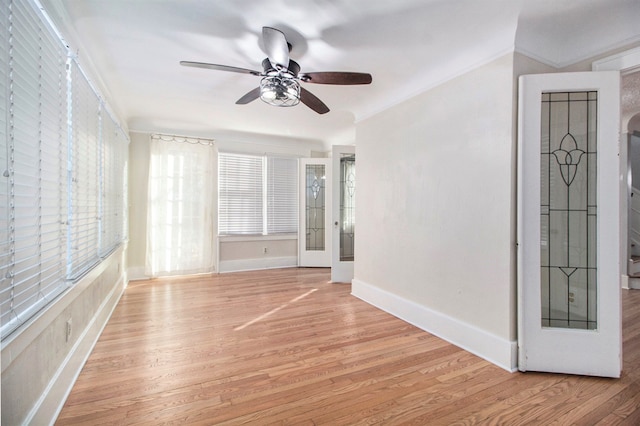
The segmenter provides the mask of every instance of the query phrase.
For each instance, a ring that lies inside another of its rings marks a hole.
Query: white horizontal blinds
[[[101,125],[101,148],[102,178],[101,216],[100,256],[105,256],[118,246],[124,238],[125,229],[124,210],[125,189],[124,185],[127,147],[127,141],[122,131],[109,114],[102,114]]]
[[[69,70],[66,66],[68,50],[38,5],[30,0],[7,0],[0,5],[0,133],[0,300],[1,334],[3,339],[67,288],[67,277],[75,278],[98,260],[98,219],[102,212],[123,211],[126,192],[124,171],[128,152],[126,135],[118,128],[113,149],[100,151],[100,101],[75,62],[69,60]],[[126,217],[123,213],[105,233],[103,248],[116,245],[125,237]],[[101,164],[97,162],[102,159],[111,171],[108,182],[101,181]],[[100,199],[99,190],[110,193]],[[78,115],[73,116],[72,105]]]
[[[122,173],[120,177],[121,181],[117,183],[118,190],[121,190],[121,196],[118,200],[120,203],[118,210],[120,214],[118,221],[121,231],[119,243],[127,240],[129,235],[128,220],[128,175],[129,153],[129,140],[127,134],[119,126],[116,136],[116,154],[119,160],[118,170],[122,170]]]
[[[298,201],[297,192],[298,160],[293,158],[244,155],[223,153],[219,155],[219,235],[296,233],[298,224]]]
[[[71,250],[69,254],[68,278],[73,279],[77,278],[99,261],[99,231],[100,209],[99,192],[101,188],[100,181],[100,103],[98,98],[75,61],[70,62],[72,103],[71,110],[72,135],[71,160],[72,175],[71,184],[70,240],[71,244]]]
[[[220,153],[219,158],[219,229],[220,235],[239,234],[263,234],[263,162],[262,157]]]
[[[64,243],[66,235],[67,199],[66,183],[67,147],[66,59],[66,49],[55,35],[50,31],[46,23],[40,20],[40,96],[39,100],[40,112],[39,156],[40,182],[39,206],[40,210],[39,247],[39,292],[47,301],[67,287],[63,279],[65,272],[66,247]]]
[[[267,234],[288,233],[297,233],[298,221],[298,160],[294,158],[267,157]]]
[[[6,119],[5,168],[2,172],[4,197],[8,207],[3,210],[2,226],[3,249],[0,295],[3,338],[66,288],[64,265],[65,259],[66,175],[66,106],[65,69],[66,51],[30,2],[13,0],[3,12],[8,25],[4,27],[7,40],[6,61],[2,61],[6,83],[7,102],[4,106]]]
[[[112,169],[114,161],[110,154],[112,143],[114,129],[109,116],[101,108],[99,116],[99,149],[98,156],[100,177],[98,191],[98,206],[99,228],[98,251],[100,257],[106,256],[110,250],[110,239],[109,232],[113,230],[110,214],[112,209],[110,202],[112,201],[112,181],[114,173]]]
[[[118,245],[123,241],[127,239],[127,205],[126,201],[128,198],[127,185],[128,173],[127,175],[128,161],[128,140],[126,135],[122,129],[118,126],[115,133],[114,142],[111,155],[114,156],[114,177],[111,183],[113,187],[111,191],[112,219],[114,223],[114,232],[112,232],[112,238],[111,243],[114,247]]]
[[[9,7],[0,7],[0,14],[0,146],[0,311],[2,335],[4,336],[5,323],[8,323],[11,318],[9,314],[13,282],[10,276],[13,268],[12,245],[10,241],[12,234],[10,230],[12,209],[10,207],[11,199],[9,195],[11,191],[10,186],[10,175],[9,150],[11,145],[8,139],[8,111],[10,99],[8,90],[9,62]]]

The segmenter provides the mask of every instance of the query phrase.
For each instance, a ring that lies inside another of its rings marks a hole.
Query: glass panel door
[[[355,231],[355,154],[342,154],[340,161],[340,226],[339,257],[340,261],[354,261]]]
[[[305,220],[306,250],[311,251],[325,251],[325,233],[326,229],[325,225],[326,207],[326,166],[323,164],[306,164],[304,172],[305,176],[305,195],[306,199],[305,210]]]
[[[331,174],[330,159],[302,159],[300,171],[300,215],[299,238],[299,266],[316,267],[331,267],[331,189]]]
[[[355,211],[356,189],[356,155],[354,146],[343,146],[335,145],[332,150],[333,172],[335,177],[333,192],[334,196],[333,203],[333,253],[331,278],[332,282],[350,283],[353,278],[353,267],[355,255],[356,218]]]
[[[518,157],[518,368],[522,371],[541,371],[612,377],[619,377],[621,370],[620,249],[620,186],[619,133],[620,77],[618,72],[587,72],[521,76],[519,89]]]

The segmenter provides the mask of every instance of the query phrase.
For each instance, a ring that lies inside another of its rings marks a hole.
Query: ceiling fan
[[[288,57],[291,47],[283,33],[275,28],[263,27],[262,34],[267,57],[262,62],[263,71],[256,71],[243,68],[200,62],[180,61],[181,65],[185,66],[241,73],[262,77],[259,87],[252,90],[237,100],[235,104],[246,104],[259,98],[270,105],[279,106],[293,106],[301,102],[319,114],[329,113],[329,108],[318,98],[299,84],[299,82],[338,85],[351,85],[370,84],[373,78],[369,73],[346,72],[318,72],[300,73],[300,65]]]

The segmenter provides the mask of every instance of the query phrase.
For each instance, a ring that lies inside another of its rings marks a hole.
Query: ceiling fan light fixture
[[[300,84],[293,78],[277,74],[279,75],[268,75],[262,78],[260,85],[260,96],[261,100],[273,106],[288,107],[297,105],[300,101]]]
[[[236,105],[245,105],[259,98],[264,102],[273,106],[287,107],[294,106],[301,102],[315,112],[319,114],[324,114],[330,111],[327,105],[305,88],[301,87],[299,82],[335,85],[352,85],[371,84],[372,76],[367,73],[333,71],[325,72],[315,72],[300,74],[300,65],[288,56],[292,48],[282,31],[271,27],[263,27],[262,34],[263,43],[267,56],[262,62],[263,71],[259,71],[231,66],[200,62],[186,61],[180,61],[180,65],[246,74],[261,77],[260,86],[255,88],[248,92],[236,101]]]

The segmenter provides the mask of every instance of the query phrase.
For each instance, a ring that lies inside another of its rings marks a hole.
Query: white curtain
[[[183,275],[201,273],[215,272],[215,240],[217,233],[215,215],[217,208],[216,182],[217,174],[217,151],[213,141],[161,135],[153,135],[151,139],[147,218],[147,242],[145,275],[152,276]]]

